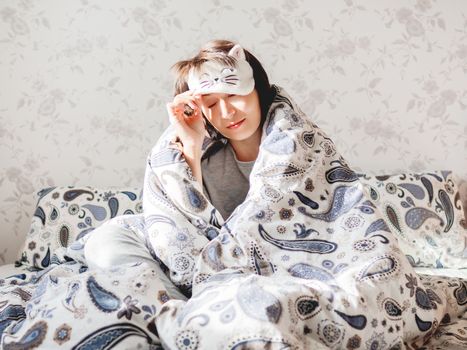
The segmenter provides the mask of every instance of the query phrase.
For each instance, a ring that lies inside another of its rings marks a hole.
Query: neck
[[[253,161],[257,158],[259,151],[259,147],[261,139],[261,128],[257,128],[259,129],[251,136],[247,139],[239,141],[230,139],[229,141],[235,153],[236,157],[239,161]]]

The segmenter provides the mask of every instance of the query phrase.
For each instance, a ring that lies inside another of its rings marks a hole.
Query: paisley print
[[[297,239],[302,239],[306,238],[312,234],[320,235],[319,234],[319,232],[311,228],[306,229],[305,225],[299,223],[295,223],[293,226],[299,228],[293,230]]]
[[[299,207],[299,211],[305,215],[316,219],[323,220],[327,222],[331,222],[336,220],[337,218],[346,213],[354,207],[354,205],[360,201],[363,195],[362,191],[360,190],[358,186],[338,186],[335,191],[333,197],[331,206],[327,212],[319,214],[310,213],[306,212],[306,209],[302,207]]]
[[[399,218],[399,217],[396,211],[392,206],[388,205],[386,205],[385,211],[388,219],[389,221],[392,225],[392,227],[396,229],[398,233],[402,234],[403,233],[401,224]]]
[[[123,322],[125,323],[118,323],[103,327],[85,337],[85,338],[79,341],[73,348],[74,350],[97,349],[110,349],[118,344],[126,338],[132,336],[144,337],[150,345],[152,342],[150,337],[146,331],[139,327],[130,323]]]
[[[330,184],[338,182],[352,182],[357,180],[358,178],[357,174],[354,171],[347,167],[343,166],[340,166],[329,169],[326,173],[326,179]]]
[[[463,214],[462,207],[456,204],[459,192],[455,180],[455,175],[450,171],[440,171],[433,173],[391,175],[380,179],[365,175],[359,177],[367,191],[371,189],[379,192],[380,188],[388,190],[379,193],[380,197],[374,204],[384,207],[384,213],[392,231],[396,234],[401,249],[415,267],[450,268],[466,268],[467,261],[464,254],[465,246],[461,241],[467,241],[462,226]]]
[[[203,250],[202,254],[203,260],[211,266],[215,271],[219,271],[224,270],[225,266],[222,262],[222,248],[219,242],[213,241]]]
[[[42,225],[45,225],[46,219],[46,215],[42,207],[38,206],[35,211],[34,216],[39,218],[41,221]]]
[[[252,244],[252,247],[250,248],[251,264],[258,275],[270,275],[274,273],[274,269],[272,265],[264,259],[262,254],[259,252],[259,248],[256,244]]]
[[[278,323],[282,313],[282,306],[278,299],[273,295],[265,290],[253,281],[241,285],[236,296],[242,311],[252,318],[260,320],[267,321],[274,323]]]
[[[334,310],[337,314],[343,318],[349,325],[356,329],[361,330],[365,328],[367,321],[366,317],[363,315],[348,315],[338,310]]]
[[[382,303],[382,307],[385,312],[391,320],[400,320],[402,316],[403,309],[402,308],[397,301],[391,298],[385,298]]]
[[[331,320],[322,320],[318,325],[317,333],[326,346],[333,347],[340,343],[341,339],[345,336],[345,328],[340,324]]]
[[[107,213],[105,208],[104,207],[91,204],[87,204],[83,205],[83,207],[89,210],[95,219],[99,221],[103,221],[106,217]],[[112,208],[111,205],[111,201],[116,201],[118,204],[118,200],[114,197],[111,197],[108,202],[110,209],[111,209],[111,213],[114,212],[114,216],[117,214],[115,214],[118,209],[118,205],[117,203],[116,208]]]
[[[335,155],[336,153],[335,147],[333,143],[330,139],[324,139],[319,145],[323,150],[326,157],[331,157]]]
[[[319,208],[319,204],[315,201],[312,200],[306,196],[301,193],[297,191],[293,191],[293,193],[295,193],[300,201],[312,209],[317,209]]]
[[[68,241],[70,233],[69,232],[69,228],[65,225],[64,225],[60,228],[59,235],[59,241],[61,246],[63,247],[67,247],[68,245]]]
[[[295,152],[296,148],[295,142],[290,138],[289,138],[285,132],[276,132],[278,131],[270,133],[264,141],[261,146],[266,150],[274,154],[282,155],[285,154],[290,154]]]
[[[118,208],[118,199],[114,197],[111,197],[107,203],[108,207],[109,205],[110,213],[110,217],[113,218],[116,216],[117,216]]]
[[[443,190],[439,190],[438,195],[438,197],[443,208],[446,218],[446,225],[444,229],[444,232],[448,232],[451,228],[453,224],[454,220],[454,212],[453,205],[447,193]]]
[[[205,199],[197,189],[196,189],[192,186],[186,186],[185,189],[186,200],[189,204],[191,208],[198,212],[202,211],[206,208],[207,204],[206,200]]]
[[[423,309],[426,310],[430,310],[436,308],[436,304],[433,303],[424,289],[417,287],[415,291],[415,298],[418,306]]]
[[[385,255],[373,258],[359,273],[357,278],[359,281],[372,280],[386,280],[390,278],[395,277],[399,272],[400,264],[396,257],[387,254]]]
[[[263,186],[261,189],[261,195],[264,200],[276,203],[276,202],[280,201],[283,197],[281,193],[277,190],[270,186]]]
[[[258,228],[260,235],[265,241],[270,243],[282,249],[294,251],[300,251],[312,253],[327,254],[334,252],[338,246],[335,243],[323,240],[316,239],[310,240],[285,240],[275,239],[266,232],[261,224],[259,224]]]
[[[305,279],[316,279],[320,281],[330,281],[334,279],[333,275],[326,271],[318,267],[303,263],[297,263],[288,269],[289,273],[293,276]]]
[[[24,309],[21,305],[17,305],[11,304],[5,308],[0,311],[0,338],[4,331],[12,322],[24,319],[26,316]]]
[[[126,191],[121,191],[121,193],[125,194],[131,201],[135,201],[138,197],[137,196],[134,192]]]
[[[413,229],[418,229],[427,219],[432,218],[439,220],[441,222],[443,222],[441,218],[435,213],[431,211],[424,208],[413,208],[408,211],[407,212],[405,216],[405,221],[407,225],[408,226]]]
[[[52,187],[50,187],[42,189],[37,192],[37,196],[38,200],[37,204],[39,204],[39,203],[42,199],[43,198],[48,194],[56,189],[56,187],[54,186]]]
[[[42,259],[41,263],[41,267],[44,268],[49,266],[50,262],[50,248],[47,248],[47,252],[43,259]],[[36,262],[34,262],[34,266],[37,266]]]
[[[433,323],[430,321],[424,321],[416,314],[415,313],[415,318],[417,326],[420,331],[424,332],[428,331],[431,327]]]
[[[425,193],[422,187],[419,186],[415,184],[409,183],[402,183],[397,186],[401,187],[405,189],[413,195],[416,199],[421,200],[425,197]]]
[[[372,251],[376,246],[376,245],[372,240],[364,239],[362,240],[357,241],[353,244],[353,248],[358,251],[363,252]]]
[[[321,310],[318,300],[315,299],[307,296],[302,296],[297,299],[294,304],[296,312],[298,316],[301,320],[305,320],[310,318],[318,314]]]
[[[82,195],[88,194],[89,196],[85,198],[86,200],[90,201],[94,199],[94,194],[92,191],[86,190],[68,190],[70,191],[66,191],[63,195],[63,199],[66,201],[71,201]]]
[[[459,283],[459,287],[454,290],[454,296],[456,300],[459,305],[466,305],[467,303],[467,282],[463,281]]]
[[[300,176],[304,174],[305,170],[291,163],[286,164],[282,163],[278,163],[270,166],[259,172],[257,175],[262,177],[282,179],[291,177]]]
[[[26,350],[38,347],[42,344],[46,336],[48,329],[47,322],[43,321],[39,321],[32,326],[21,338],[19,341],[11,342],[7,344],[4,344],[3,349],[6,350]]]
[[[119,309],[121,305],[121,301],[116,295],[100,286],[94,277],[90,276],[87,281],[87,290],[93,304],[101,311],[106,313],[110,313]]]
[[[391,232],[389,228],[384,219],[378,219],[370,224],[366,230],[365,235],[365,237],[373,233],[378,231]]]
[[[374,187],[370,187],[370,195],[371,199],[377,201],[379,199],[379,195],[377,191]]]
[[[425,177],[423,175],[420,180],[425,187],[426,191],[427,190],[429,198],[429,202],[431,205],[433,198],[434,194],[433,187],[432,183]]]
[[[305,131],[301,133],[300,139],[302,144],[309,148],[312,148],[314,145],[315,137],[315,133],[311,131]]]
[[[236,314],[235,307],[232,305],[228,307],[228,308],[221,312],[221,313],[219,316],[219,321],[225,324],[232,322],[236,317]]]
[[[56,206],[51,205],[52,209],[49,215],[49,219],[52,223],[53,222],[58,220],[60,216],[60,212]]]
[[[190,330],[183,330],[176,335],[176,340],[177,348],[181,350],[192,350],[199,349],[200,342],[198,333],[196,331]]]

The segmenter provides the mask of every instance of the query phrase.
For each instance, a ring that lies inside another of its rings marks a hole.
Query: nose
[[[223,99],[220,99],[219,104],[220,102],[221,113],[221,117],[224,119],[231,119],[235,113],[235,108],[230,104]]]

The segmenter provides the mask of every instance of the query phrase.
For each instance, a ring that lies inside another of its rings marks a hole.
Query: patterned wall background
[[[177,61],[193,56],[201,45],[210,39],[223,38],[239,42],[259,58],[273,82],[287,89],[307,113],[333,138],[341,152],[356,170],[377,174],[442,169],[451,169],[467,179],[467,0],[420,0],[388,1],[355,0],[337,1],[281,0],[196,1],[150,0],[12,1],[0,0],[0,264],[13,261],[28,229],[35,204],[32,193],[44,187],[57,185],[142,186],[146,155],[168,123],[165,106],[172,96],[172,77],[168,68]]]

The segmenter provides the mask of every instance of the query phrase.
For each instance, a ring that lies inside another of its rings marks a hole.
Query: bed
[[[154,326],[154,316],[173,295],[174,286],[170,281],[167,269],[155,256],[155,265],[135,264],[128,266],[117,266],[113,269],[89,272],[86,266],[82,250],[88,233],[116,218],[120,218],[122,223],[139,230],[137,217],[142,215],[142,188],[102,188],[65,186],[44,188],[36,192],[36,206],[30,229],[15,264],[0,266],[0,333],[4,349],[55,348],[91,349],[124,348],[162,348],[157,330]],[[467,282],[467,269],[444,264],[435,257],[443,252],[451,254],[454,245],[464,244],[461,259],[467,260],[466,241],[460,241],[455,237],[465,237],[465,213],[467,197],[466,183],[448,171],[440,172],[435,171],[419,174],[396,174],[391,176],[358,174],[368,193],[377,194],[380,206],[391,202],[402,213],[404,207],[398,195],[402,191],[410,191],[417,199],[426,198],[416,191],[424,188],[421,181],[430,174],[440,178],[438,186],[448,189],[453,199],[456,221],[448,235],[427,237],[424,233],[410,241],[401,239],[401,247],[417,273],[427,276],[440,276],[444,278],[460,278]],[[451,343],[454,333],[445,331],[432,346],[458,346],[465,341],[458,336],[467,332],[467,317],[456,320],[450,320],[449,326],[458,330],[456,342]],[[426,220],[427,227],[436,223],[438,219]],[[437,267],[426,262],[432,260],[437,261]],[[420,199],[416,205],[423,205]],[[426,206],[433,208],[427,201]]]

